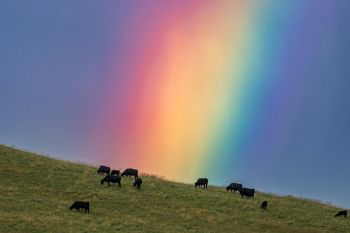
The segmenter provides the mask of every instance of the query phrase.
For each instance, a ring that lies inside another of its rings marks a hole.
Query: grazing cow
[[[267,208],[268,201],[267,203],[267,201],[263,201],[261,204],[260,209],[262,210],[266,210]]]
[[[347,218],[347,211],[345,210],[341,211],[340,211],[334,216],[337,217],[342,217]]]
[[[115,175],[119,176],[120,175],[120,171],[118,170],[112,170],[111,173],[111,175]]]
[[[130,176],[134,176],[136,180],[137,177],[138,179],[138,170],[136,169],[128,168],[123,172],[122,171],[121,176],[125,176],[129,177]]]
[[[249,198],[254,198],[255,190],[256,189],[243,188],[239,190],[239,192],[243,199],[244,196],[246,196],[247,200]]]
[[[81,210],[79,209],[85,209],[85,214],[86,212],[89,213],[89,202],[79,201],[77,201],[75,202],[71,205],[70,210],[75,209],[79,211]]]
[[[208,179],[206,178],[199,178],[195,184],[195,187],[200,187],[207,188],[208,183]]]
[[[102,165],[98,168],[98,171],[96,172],[100,173],[104,173],[109,174],[110,172],[110,167],[109,167]]]
[[[110,183],[117,183],[120,188],[121,186],[121,178],[120,176],[112,175],[107,175],[101,180],[101,184],[102,186],[104,182],[107,182],[108,184],[109,187],[110,185]]]
[[[133,184],[133,186],[137,188],[138,189],[140,189],[142,183],[142,179],[140,178],[136,178]]]
[[[242,184],[235,183],[231,183],[230,185],[226,187],[227,192],[228,191],[231,191],[232,193],[232,189],[234,192],[238,191],[243,188],[242,185]]]

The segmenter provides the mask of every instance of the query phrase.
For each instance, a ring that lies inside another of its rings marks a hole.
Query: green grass
[[[257,192],[255,200],[241,199],[239,195],[227,193],[223,187],[209,186],[208,190],[196,189],[193,185],[171,182],[152,176],[142,175],[144,183],[140,192],[132,187],[133,178],[122,178],[122,189],[100,185],[101,175],[96,174],[96,168],[82,164],[77,164],[41,156],[0,145],[0,232],[15,232],[57,232],[61,233],[72,232],[199,232],[269,232],[284,233],[291,232],[295,233],[350,232],[350,220],[334,218],[338,208],[316,202],[292,197],[281,197]],[[83,200],[90,201],[90,214],[68,210],[74,200]],[[269,201],[269,209],[264,212],[259,210],[259,205],[264,199]]]

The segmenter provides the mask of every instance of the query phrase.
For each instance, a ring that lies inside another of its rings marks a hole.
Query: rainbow
[[[280,1],[140,1],[137,5],[130,3],[122,3],[123,14],[117,16],[120,26],[110,33],[116,44],[109,60],[108,82],[104,83],[104,93],[97,111],[99,116],[98,127],[91,131],[91,140],[100,145],[100,161],[122,168],[135,167],[143,172],[155,174],[179,181],[191,182],[199,176],[209,176],[212,181],[223,177],[228,180],[244,168],[244,155],[255,155],[258,163],[260,151],[269,152],[265,147],[267,143],[273,141],[280,145],[286,144],[288,135],[283,133],[291,119],[287,116],[294,108],[281,108],[281,114],[287,115],[275,121],[271,113],[279,100],[274,99],[275,95],[286,93],[283,100],[287,106],[295,106],[294,99],[289,99],[287,94],[297,90],[299,81],[283,77],[291,72],[295,75],[306,70],[295,71],[316,55],[313,49],[319,46],[316,42],[311,49],[298,58],[295,51],[304,49],[296,47],[298,29],[306,13],[302,10],[308,2]],[[279,124],[279,132],[270,128]],[[294,60],[294,66],[287,65]]]

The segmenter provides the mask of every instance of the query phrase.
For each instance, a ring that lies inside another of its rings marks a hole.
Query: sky
[[[5,0],[0,2],[0,142],[63,159],[91,164],[104,164],[121,169],[133,166],[143,172],[159,175],[175,181],[192,183],[199,177],[208,177],[210,184],[225,185],[231,182],[239,182],[262,191],[308,198],[350,208],[350,140],[350,65],[350,27],[349,22],[350,2],[343,0],[326,1],[322,0],[211,1],[159,0],[137,1],[95,1],[89,0],[61,1],[39,0],[34,2]]]

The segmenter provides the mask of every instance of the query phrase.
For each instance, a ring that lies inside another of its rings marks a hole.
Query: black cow
[[[137,177],[138,179],[138,170],[136,169],[128,168],[123,172],[122,171],[121,176],[125,176],[129,177],[130,176],[134,176],[136,180]]]
[[[140,189],[142,183],[142,179],[140,178],[136,178],[133,184],[133,186],[137,188],[138,189]]]
[[[267,208],[268,201],[267,203],[267,201],[263,201],[261,204],[260,209],[262,210],[266,210]]]
[[[121,186],[121,178],[120,176],[112,175],[107,175],[101,180],[101,184],[102,186],[104,182],[107,182],[108,184],[109,187],[110,185],[110,183],[117,183],[120,188]]]
[[[195,184],[195,187],[200,187],[207,188],[208,183],[208,179],[206,178],[199,178]]]
[[[111,173],[111,175],[115,175],[119,176],[120,175],[120,171],[118,170],[112,170]]]
[[[239,189],[242,189],[242,184],[235,183],[231,183],[230,185],[226,187],[227,192],[228,191],[231,191],[232,193],[232,189],[234,192],[241,190]]]
[[[109,174],[110,172],[110,167],[109,167],[102,165],[98,168],[98,171],[96,172],[100,173],[104,173]]]
[[[75,209],[79,211],[81,210],[79,209],[85,209],[85,214],[86,212],[89,213],[89,202],[79,201],[77,201],[75,202],[71,205],[70,210]]]
[[[342,217],[347,218],[347,211],[345,210],[341,211],[340,211],[334,216],[337,217]]]
[[[255,190],[256,189],[243,188],[239,190],[239,192],[243,199],[244,196],[246,196],[247,200],[249,198],[254,198]]]

